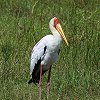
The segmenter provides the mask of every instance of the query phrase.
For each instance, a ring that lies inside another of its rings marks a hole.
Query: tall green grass
[[[52,68],[50,100],[99,100],[100,98],[100,55],[99,51],[100,23],[100,0],[65,0],[61,1],[53,0],[44,0],[46,1],[40,0],[4,0],[0,0],[0,100],[37,100],[38,96],[38,89],[34,84],[28,85],[27,82],[29,79],[29,73],[30,59],[31,51],[36,42],[37,42],[44,36],[50,33],[48,26],[49,21],[52,17],[56,16],[61,20],[61,24],[65,34],[68,39],[69,43],[68,47],[63,43],[61,47],[61,50],[58,62],[52,66]],[[43,80],[43,85],[42,100],[46,100],[46,87],[47,75],[44,75]]]

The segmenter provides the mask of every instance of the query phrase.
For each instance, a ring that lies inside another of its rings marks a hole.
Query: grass
[[[100,100],[100,54],[99,50],[100,24],[100,0],[65,0],[61,1],[53,0],[54,1],[47,0],[43,1],[43,0],[39,1],[35,0],[0,0],[0,100],[37,100],[38,96],[38,88],[34,85],[28,85],[27,83],[29,79],[29,73],[30,59],[31,51],[36,42],[37,42],[44,36],[50,33],[48,26],[48,23],[51,18],[55,16],[60,18],[63,29],[69,41],[69,48],[63,43],[61,47],[61,50],[58,62],[52,66],[52,71],[51,92],[50,96],[50,100]],[[43,87],[42,100],[46,100],[46,82],[48,76],[44,75],[43,80]]]

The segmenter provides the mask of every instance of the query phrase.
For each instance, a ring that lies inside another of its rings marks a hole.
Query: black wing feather
[[[36,86],[36,83],[39,83],[40,75],[40,71],[39,67],[41,63],[41,58],[37,61],[37,65],[36,63],[32,73],[32,79],[29,80],[28,84],[32,83],[33,82]],[[44,47],[44,51],[43,56],[45,54],[47,47],[47,46]],[[42,75],[47,71],[43,71],[42,69]]]

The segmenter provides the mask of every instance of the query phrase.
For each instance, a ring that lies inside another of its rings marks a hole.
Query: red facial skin
[[[56,29],[56,25],[60,23],[58,19],[56,18],[54,18],[54,26]]]

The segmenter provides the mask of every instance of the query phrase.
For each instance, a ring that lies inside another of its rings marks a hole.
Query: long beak
[[[60,24],[57,24],[56,27],[57,31],[59,32],[61,36],[64,40],[67,45],[68,45],[68,42],[65,36]]]

